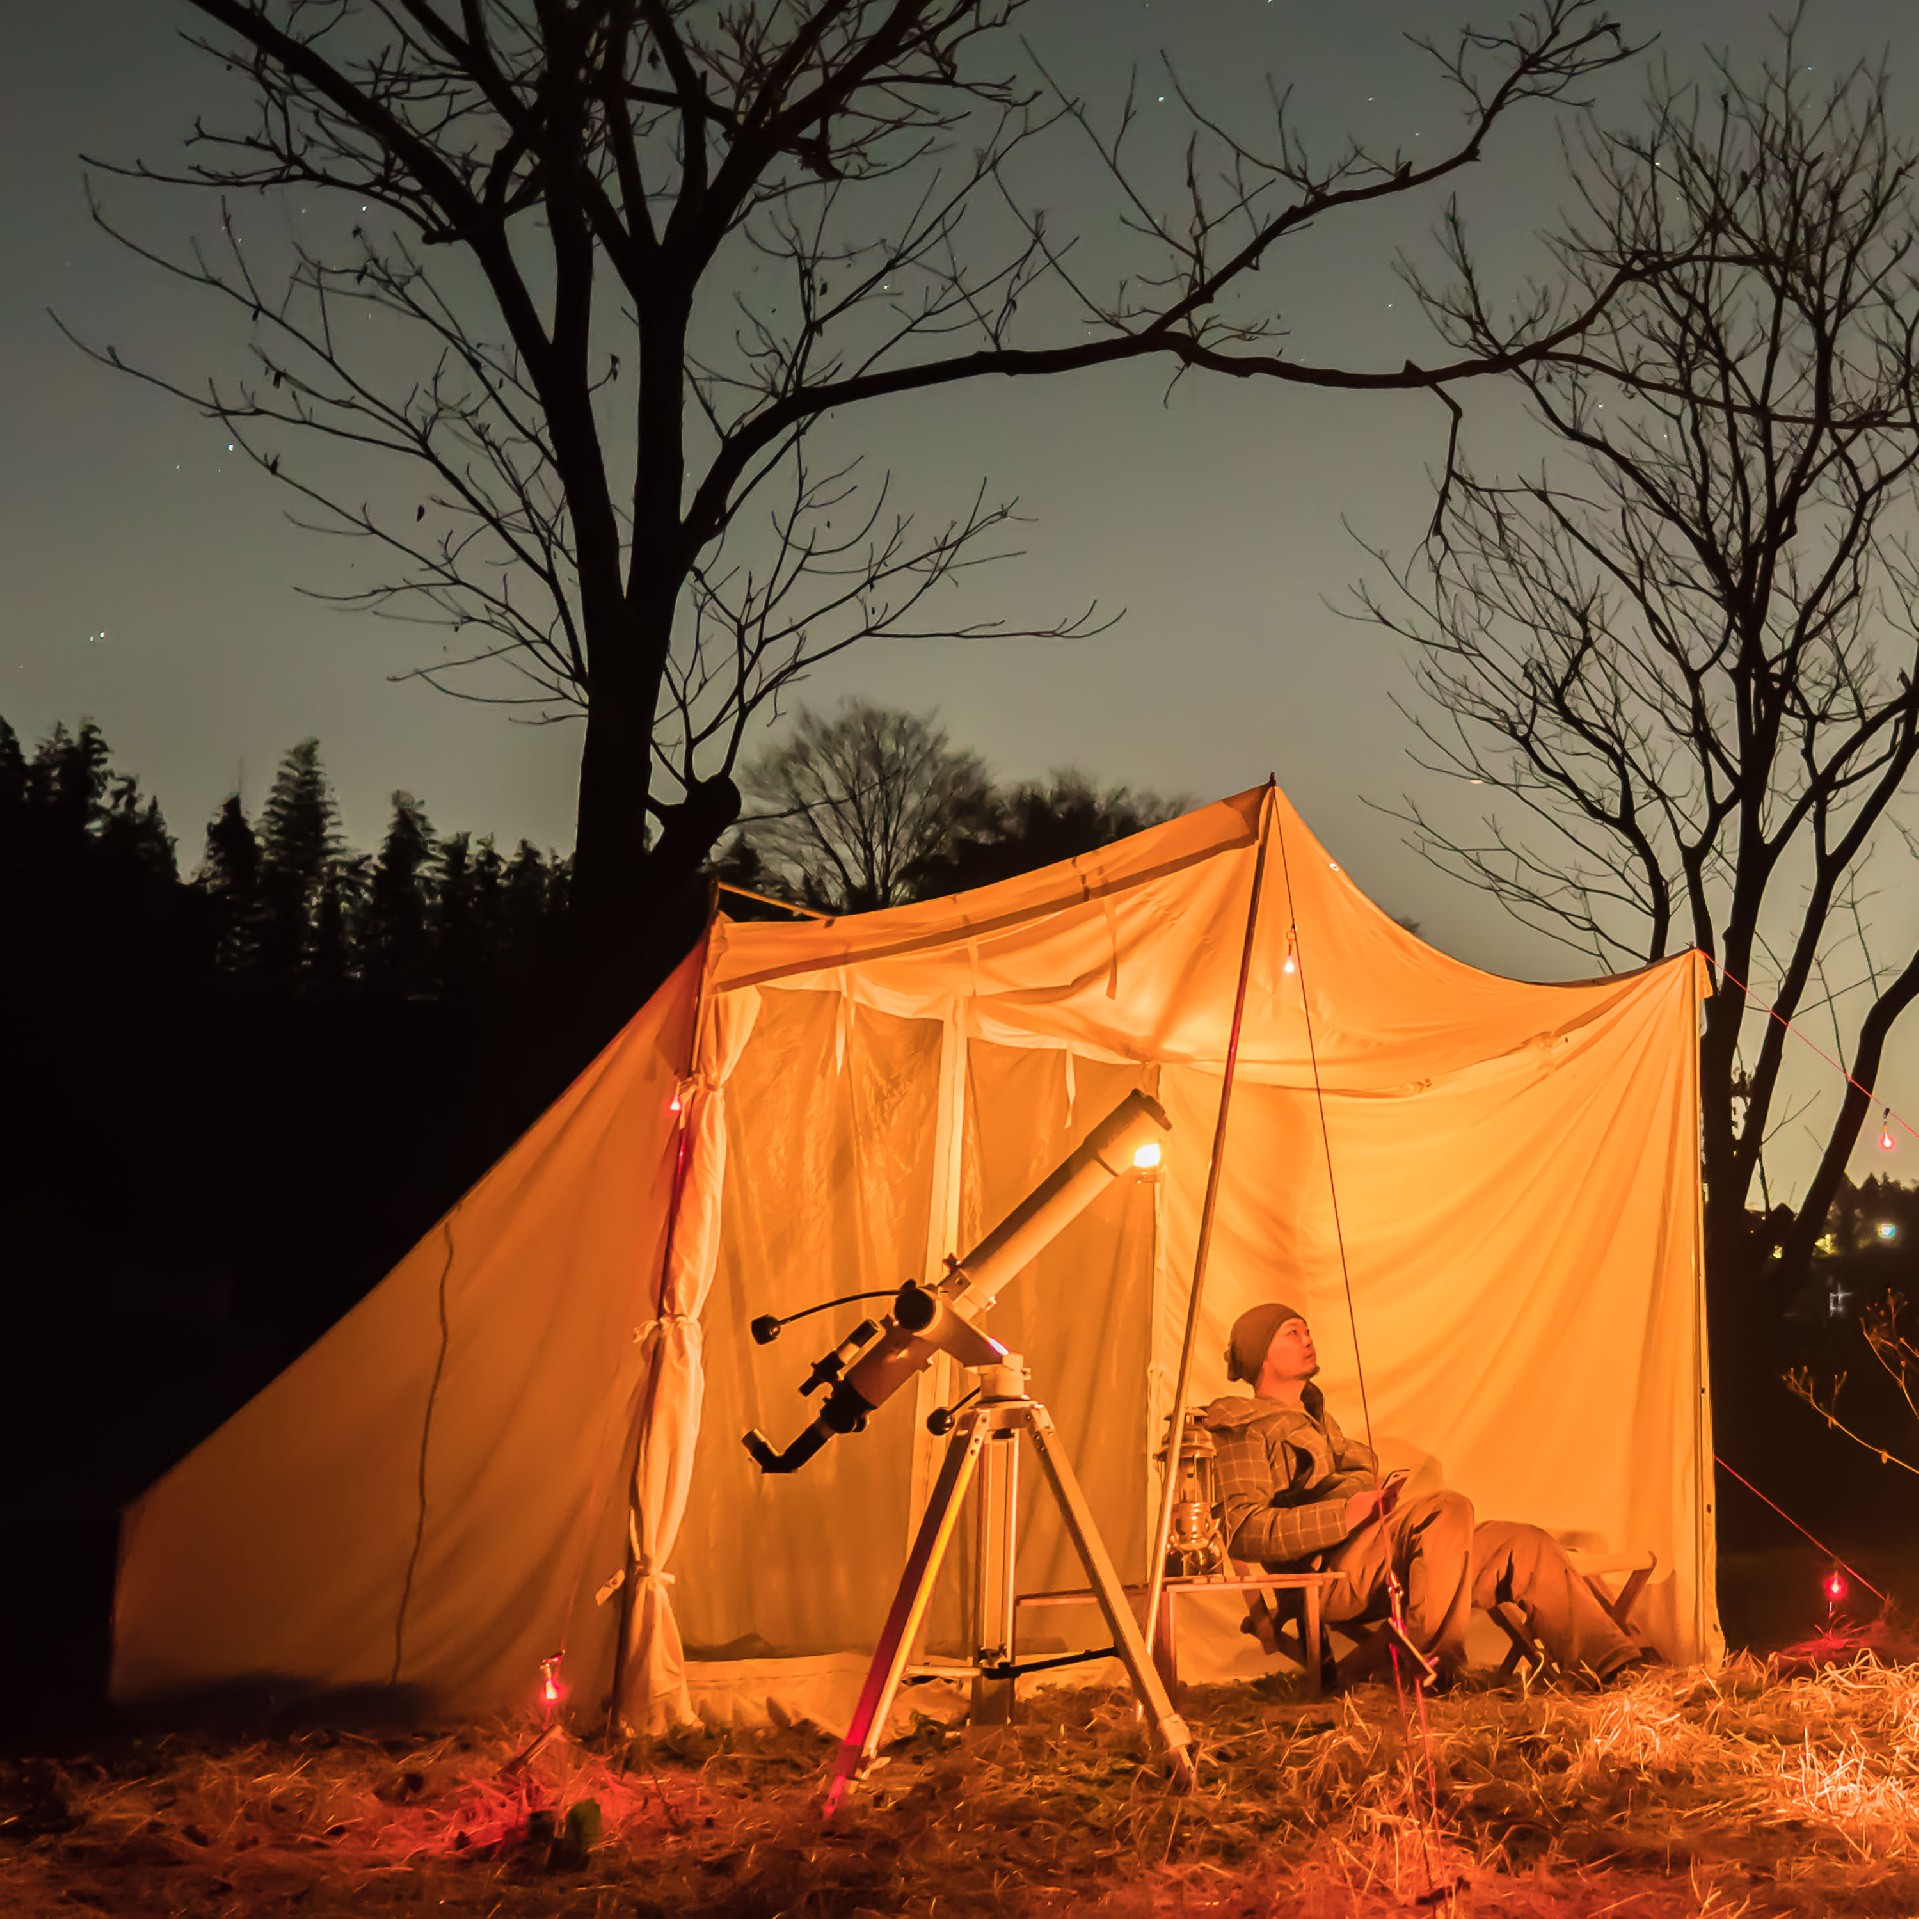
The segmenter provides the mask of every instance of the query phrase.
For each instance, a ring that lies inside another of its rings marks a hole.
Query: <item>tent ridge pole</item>
[[[1273,808],[1276,802],[1276,781],[1269,775],[1261,807],[1256,856],[1221,1089],[1196,1246],[1193,1275],[1168,1427],[1166,1462],[1162,1475],[1148,1574],[1148,1589],[1144,1628],[1147,1644],[1154,1645],[1177,1480],[1177,1458],[1189,1393],[1191,1369],[1211,1242],[1227,1127],[1264,882]]]

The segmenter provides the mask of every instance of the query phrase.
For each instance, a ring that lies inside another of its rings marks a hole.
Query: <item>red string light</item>
[[[1882,1130],[1879,1142],[1881,1149],[1888,1152],[1894,1150],[1895,1142],[1890,1126],[1890,1110],[1888,1106],[1882,1115]]]
[[[550,1720],[563,1695],[557,1677],[560,1655],[541,1660],[542,1680],[541,1696],[544,1716]]]

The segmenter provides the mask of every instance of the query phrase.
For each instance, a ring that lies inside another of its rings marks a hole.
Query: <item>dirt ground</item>
[[[1082,1692],[1042,1694],[1012,1728],[958,1731],[922,1722],[829,1822],[820,1811],[833,1742],[816,1727],[723,1736],[697,1731],[608,1751],[557,1739],[521,1762],[534,1728],[501,1726],[441,1737],[304,1736],[269,1742],[122,1739],[81,1757],[0,1761],[0,1911],[15,1919],[87,1913],[373,1919],[428,1913],[504,1919],[528,1916],[963,1914],[1367,1914],[1408,1911],[1658,1919],[1682,1913],[1895,1915],[1919,1912],[1919,1667],[1855,1656],[1840,1664],[1739,1658],[1715,1673],[1652,1673],[1611,1694],[1465,1690],[1431,1704],[1429,1729],[1407,1740],[1391,1689],[1372,1685],[1320,1705],[1293,1700],[1281,1684],[1198,1692],[1187,1706],[1204,1751],[1198,1791],[1174,1793],[1122,1698]]]

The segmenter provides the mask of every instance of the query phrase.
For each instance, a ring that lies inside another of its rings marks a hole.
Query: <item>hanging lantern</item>
[[[541,1696],[543,1716],[550,1721],[562,1697],[562,1691],[557,1677],[560,1655],[541,1660],[542,1679]]]
[[[1823,1582],[1824,1589],[1829,1605],[1829,1610],[1836,1609],[1845,1599],[1849,1590],[1848,1584],[1839,1568],[1835,1566]]]
[[[1882,1130],[1879,1143],[1881,1149],[1888,1152],[1893,1150],[1895,1143],[1889,1124],[1890,1110],[1887,1106],[1882,1115]]]

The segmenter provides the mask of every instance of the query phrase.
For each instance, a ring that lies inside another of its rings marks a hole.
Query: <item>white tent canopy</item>
[[[842,1717],[887,1603],[936,1452],[921,1415],[953,1391],[933,1373],[791,1478],[762,1478],[738,1442],[749,1425],[783,1438],[815,1410],[794,1388],[856,1309],[755,1346],[750,1318],[928,1273],[981,1235],[1136,1084],[1153,1087],[1175,1123],[1160,1183],[1113,1187],[1001,1295],[991,1330],[1028,1359],[1124,1574],[1143,1576],[1157,1473],[1260,844],[1267,850],[1199,1346],[1195,1397],[1222,1391],[1225,1330],[1247,1303],[1278,1296],[1313,1318],[1329,1402],[1357,1429],[1360,1363],[1383,1459],[1580,1543],[1659,1554],[1643,1617],[1674,1657],[1716,1654],[1697,1157],[1696,955],[1615,979],[1545,987],[1502,980],[1446,959],[1362,897],[1275,790],[1250,792],[1064,865],[939,902],[793,927],[724,921],[589,1070],[364,1303],[128,1513],[116,1617],[114,1695],[131,1703],[232,1688],[281,1696],[369,1690],[416,1713],[463,1714],[528,1700],[556,1651],[576,1703],[604,1700],[626,1616],[625,1714],[637,1724],[793,1710]],[[1052,1513],[1035,1505],[1021,1532],[1022,1587],[1074,1582]],[[1188,1669],[1257,1669],[1225,1618]],[[932,1638],[957,1642],[959,1578],[934,1610]],[[630,1554],[634,1575],[614,1602],[594,1601]]]

